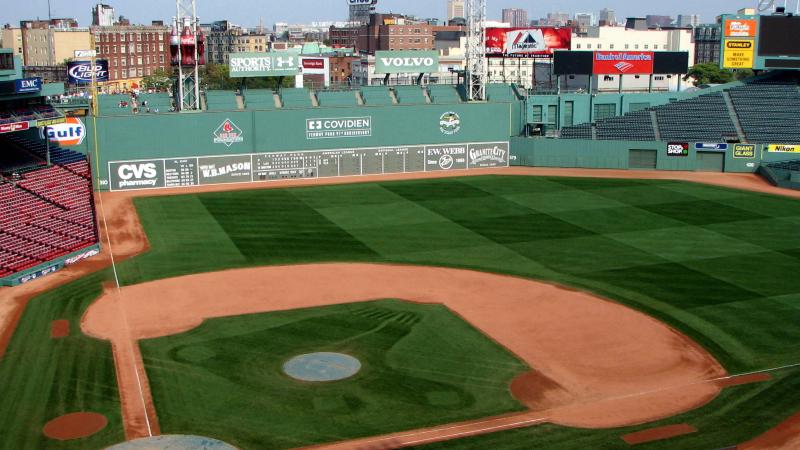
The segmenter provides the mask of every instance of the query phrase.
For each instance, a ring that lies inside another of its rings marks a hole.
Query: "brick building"
[[[365,27],[361,26],[338,27],[334,25],[330,27],[329,32],[330,45],[334,48],[356,48],[358,45],[358,37],[361,32],[365,30]]]
[[[122,90],[130,88],[139,83],[142,78],[150,75],[158,68],[170,71],[170,28],[165,26],[146,26],[138,25],[131,26],[92,27],[91,31],[94,36],[99,59],[107,59],[109,63],[109,75],[111,84]]]

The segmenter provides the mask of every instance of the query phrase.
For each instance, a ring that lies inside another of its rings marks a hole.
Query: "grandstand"
[[[414,85],[406,86],[401,85],[394,87],[396,97],[399,104],[423,104],[427,103],[423,89],[419,86]]]
[[[238,108],[236,93],[232,91],[220,91],[212,90],[210,91],[206,91],[205,95],[206,101],[206,109],[210,111],[218,111],[237,110]]]
[[[281,101],[284,108],[307,108],[313,106],[311,98],[311,91],[307,89],[295,89],[289,88],[287,89],[282,89],[280,92]]]
[[[358,106],[358,99],[356,95],[356,91],[337,91],[328,90],[317,92],[317,97],[319,101],[319,106]]]
[[[56,147],[51,155],[52,166],[47,166],[43,158],[44,144],[28,139],[11,135],[0,139],[0,151],[4,156],[0,163],[0,279],[24,272],[97,245],[99,241],[96,226],[89,165],[85,157],[78,153]],[[15,155],[15,164],[8,164],[8,155]]]
[[[463,100],[460,93],[458,91],[456,86],[450,85],[429,85],[428,88],[430,98],[432,103],[439,104],[444,104],[461,103]]]
[[[793,81],[773,81],[753,80],[748,82],[666,104],[628,113],[622,116],[600,119],[592,123],[587,123],[561,128],[561,139],[633,140],[638,141],[673,140],[703,142],[800,143],[800,128],[796,125],[800,119],[800,94],[797,83]]]
[[[391,93],[388,87],[384,86],[365,86],[361,88],[362,97],[365,105],[385,106],[394,104]]]

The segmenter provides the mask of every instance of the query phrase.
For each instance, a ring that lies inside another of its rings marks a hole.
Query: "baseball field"
[[[800,203],[793,198],[668,179],[641,179],[629,178],[491,175],[249,190],[103,194],[111,249],[117,257],[115,270],[89,261],[80,276],[65,274],[60,287],[31,289],[4,353],[0,338],[0,448],[97,449],[147,435],[201,435],[244,449],[289,448],[331,444],[330,448],[526,449],[531,448],[722,448],[742,444],[774,430],[752,446],[780,448],[795,442],[799,420],[785,422],[800,411]],[[336,352],[359,360],[358,372],[339,381],[315,383],[291,378],[283,365],[292,358],[316,352]],[[108,421],[74,440],[49,422],[71,413],[92,413]],[[17,290],[0,290],[11,299]]]

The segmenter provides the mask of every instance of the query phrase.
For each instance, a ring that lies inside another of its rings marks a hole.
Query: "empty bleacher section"
[[[0,278],[27,270],[92,246],[98,244],[88,162],[78,153],[56,148],[52,160],[54,164],[50,167],[34,166],[18,171],[4,164],[0,166]],[[40,163],[38,155],[39,150],[33,147],[28,148],[27,144],[37,144],[10,134],[0,141],[0,153],[6,153],[12,150],[18,154],[28,152],[31,160]]]
[[[237,110],[238,108],[236,93],[232,91],[206,91],[205,95],[206,99],[206,108],[210,111],[216,111]]]
[[[591,123],[586,123],[582,124],[569,127],[566,127],[561,130],[561,139],[570,139],[591,140],[593,137],[593,127]]]
[[[513,86],[506,84],[488,84],[486,87],[486,91],[487,99],[491,101],[499,101],[501,102],[506,101],[510,102],[518,99],[517,95]]]
[[[51,163],[59,165],[66,169],[87,179],[91,176],[89,168],[89,164],[85,156],[79,153],[51,145],[50,148],[50,155]],[[22,152],[36,157],[43,165],[47,157],[47,145],[42,141],[33,141],[29,139],[20,137],[15,134],[10,134],[5,137],[6,146],[0,140],[0,148],[6,147],[13,148],[18,152]]]
[[[399,104],[423,104],[427,103],[422,87],[414,85],[409,86],[395,86],[394,88],[396,97]]]
[[[274,95],[274,91],[267,89],[249,89],[244,92],[244,98],[246,109],[251,110],[272,110],[276,108]]]
[[[282,102],[284,108],[308,108],[313,106],[309,90],[304,88],[285,88],[280,91],[281,102]]]
[[[460,94],[455,86],[449,85],[429,85],[428,88],[431,102],[437,104],[445,104],[460,103],[463,101]]]
[[[759,168],[759,172],[767,181],[776,186],[791,189],[800,190],[800,160],[791,160],[762,164]]]
[[[680,140],[718,142],[725,142],[730,139],[737,139],[736,129],[722,93],[718,92],[672,103],[655,108],[658,120],[659,130],[663,140]]]
[[[358,106],[358,100],[354,91],[347,90],[347,91],[317,91],[317,97],[319,101],[319,105],[323,107],[332,106]]]
[[[365,105],[371,105],[375,106],[386,105],[390,105],[394,104],[389,88],[385,86],[363,86],[361,90]]]
[[[800,143],[800,94],[797,84],[786,82],[753,82],[729,90],[730,97],[737,114],[744,133],[748,142],[757,143]]]

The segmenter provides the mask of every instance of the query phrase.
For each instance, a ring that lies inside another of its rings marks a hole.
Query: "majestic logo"
[[[59,144],[61,146],[75,146],[79,145],[84,141],[86,134],[86,128],[82,121],[76,117],[68,117],[64,123],[54,125],[50,125],[46,128],[48,137],[51,142]],[[45,128],[41,128],[41,133],[43,139],[44,137]]]
[[[306,133],[307,139],[341,138],[350,137],[367,137],[372,135],[372,117],[354,117],[350,118],[330,118],[306,119]]]
[[[513,39],[508,39],[508,53],[522,53],[542,50],[546,49],[546,47],[543,34],[541,30],[527,30],[522,32],[513,32],[508,34],[516,34]]]
[[[244,141],[242,130],[233,122],[229,119],[226,119],[214,132],[214,144],[223,144],[229,147],[236,143],[240,143]]]
[[[459,115],[455,112],[451,111],[443,114],[440,118],[440,122],[439,123],[441,132],[446,135],[453,135],[459,132],[461,128],[461,119]]]

